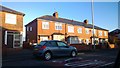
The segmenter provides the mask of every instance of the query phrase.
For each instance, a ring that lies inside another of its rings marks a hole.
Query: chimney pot
[[[88,20],[87,19],[83,21],[85,22],[83,23],[88,24]]]
[[[58,12],[54,12],[53,15],[55,18],[58,18]]]

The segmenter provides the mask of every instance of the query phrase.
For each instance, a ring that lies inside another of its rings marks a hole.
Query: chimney
[[[56,13],[53,13],[53,16],[56,18],[58,18],[58,12],[54,12]]]
[[[83,21],[85,22],[83,23],[88,24],[88,20],[87,19]]]

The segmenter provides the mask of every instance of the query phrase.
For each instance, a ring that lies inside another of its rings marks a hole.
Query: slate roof
[[[120,34],[120,29],[116,29],[114,30],[109,33],[111,35]]]
[[[46,20],[59,22],[69,24],[81,26],[84,26],[86,28],[92,28],[92,26],[93,28],[92,24],[86,24],[83,22],[81,22],[73,20],[62,18],[55,18],[54,16],[46,15],[44,16],[36,18],[38,19],[42,19]],[[105,30],[108,31],[107,29],[104,29],[100,27],[96,26],[94,26],[95,29]]]
[[[4,6],[0,5],[0,11],[3,11],[12,13],[19,14],[24,16],[25,14],[12,9],[8,8]]]

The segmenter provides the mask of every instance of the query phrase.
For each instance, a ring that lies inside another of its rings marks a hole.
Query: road
[[[60,68],[95,68],[104,67],[106,66],[107,68],[110,67],[108,68],[112,67],[116,58],[118,51],[117,49],[106,49],[108,50],[103,50],[87,51],[82,51],[78,53],[77,57],[71,58],[73,57],[55,57],[49,61],[45,61],[41,59],[37,58],[34,58],[32,55],[32,50],[26,50],[26,54],[25,52],[23,53],[18,54],[13,56],[14,55],[4,58],[3,59],[2,67],[4,68],[5,67],[12,67],[14,66],[15,68],[23,66],[26,67],[30,67],[34,68],[37,67],[35,68],[39,67],[42,68],[40,67],[45,68],[57,68],[55,67]]]

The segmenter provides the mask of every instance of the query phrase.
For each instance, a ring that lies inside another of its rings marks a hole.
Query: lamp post
[[[93,31],[93,43],[94,49],[96,49],[95,44],[94,40],[95,42],[94,32],[94,12],[93,1],[95,0],[92,0],[91,6],[92,18],[92,23],[93,27],[92,25]]]

